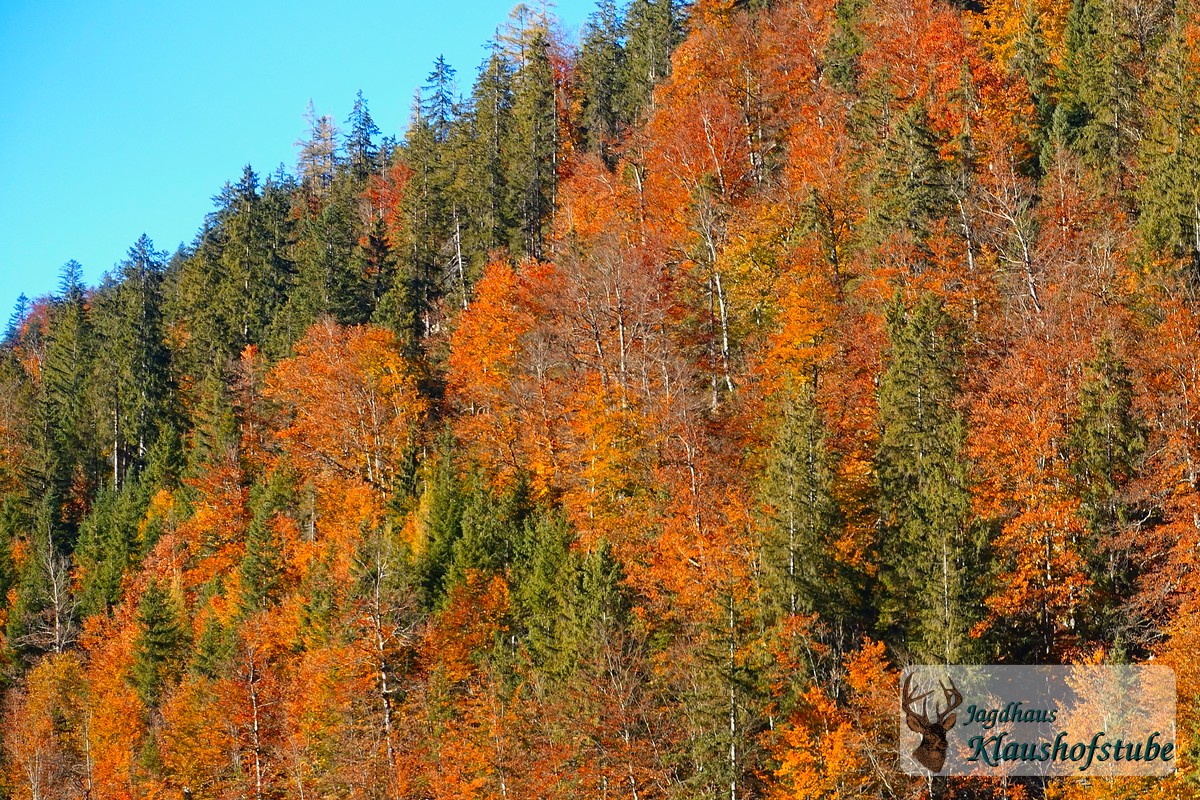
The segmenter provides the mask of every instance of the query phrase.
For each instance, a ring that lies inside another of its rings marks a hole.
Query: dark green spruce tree
[[[817,612],[825,621],[845,622],[854,611],[854,589],[851,578],[832,556],[840,529],[840,512],[833,494],[834,471],[825,441],[826,429],[810,383],[788,392],[778,416],[779,424],[768,452],[761,493],[764,510],[764,531],[760,555],[769,604],[768,615],[776,620],[782,615]]]
[[[554,75],[550,60],[550,42],[544,27],[536,26],[521,34],[528,38],[522,48],[524,58],[515,75],[513,89],[512,128],[502,149],[508,198],[516,225],[510,236],[510,251],[538,259],[544,255],[543,245],[555,204],[558,137]]]
[[[887,367],[879,381],[879,441],[875,464],[879,504],[879,624],[891,641],[921,663],[960,663],[972,658],[968,633],[978,614],[977,581],[979,546],[976,527],[971,514],[964,449],[966,430],[963,414],[956,405],[961,354],[955,326],[937,296],[925,295],[910,311],[898,296],[886,315],[890,349]]]
[[[144,235],[136,241],[116,275],[109,275],[96,294],[95,326],[99,339],[93,393],[100,406],[99,422],[105,439],[109,472],[109,485],[119,490],[123,486],[129,471],[144,468],[151,447],[164,426],[174,424],[171,354],[166,344],[163,308],[163,284],[166,254],[155,250],[151,241]]]
[[[168,588],[164,587],[155,579],[151,579],[139,603],[137,615],[137,635],[134,645],[134,657],[131,669],[131,679],[136,690],[147,706],[155,707],[165,691],[181,674],[188,643],[181,612],[175,599]]]
[[[654,87],[669,75],[671,70],[670,56],[682,38],[682,21],[675,0],[632,0],[626,12],[623,25],[624,53],[618,83],[620,93],[616,104],[622,119],[632,122],[637,120],[651,103]]]
[[[623,92],[622,85],[625,54],[621,42],[621,21],[614,0],[602,0],[585,25],[577,66],[582,98],[581,121],[584,141],[588,150],[600,156],[610,168],[614,166],[616,157],[615,148],[624,125],[628,123],[619,106]]]
[[[1140,163],[1144,171],[1144,179],[1139,185],[1138,198],[1141,210],[1138,220],[1144,237],[1151,249],[1187,261],[1193,281],[1200,280],[1200,74],[1193,65],[1193,51],[1184,38],[1183,19],[1178,19],[1174,32],[1161,51],[1158,65],[1147,93],[1149,111],[1145,135],[1141,143]]]
[[[1138,514],[1125,488],[1136,473],[1146,446],[1147,427],[1134,410],[1134,389],[1129,368],[1115,351],[1112,341],[1106,337],[1099,342],[1096,357],[1086,365],[1086,377],[1080,389],[1079,412],[1071,427],[1067,449],[1089,534],[1083,548],[1096,598],[1090,609],[1092,636],[1111,641],[1116,650],[1125,652],[1138,645],[1135,620],[1126,613],[1126,600],[1136,594],[1138,559],[1133,551],[1135,545],[1136,515],[1148,520],[1146,513]]]

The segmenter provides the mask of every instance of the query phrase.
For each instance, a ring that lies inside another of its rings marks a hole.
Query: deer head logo
[[[935,718],[931,721],[927,712],[927,699],[932,695],[934,690],[915,696],[912,687],[912,673],[905,679],[902,696],[902,705],[908,727],[921,735],[921,744],[911,753],[915,760],[934,773],[940,772],[944,765],[948,745],[947,732],[956,723],[956,714],[951,712],[963,702],[963,697],[951,679],[949,688],[939,682],[946,704],[944,710],[939,703],[935,703]],[[918,701],[923,701],[919,714],[912,706]]]

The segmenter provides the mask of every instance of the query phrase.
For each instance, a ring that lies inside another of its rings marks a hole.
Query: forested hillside
[[[310,112],[294,174],[245,172],[219,192],[192,245],[168,255],[144,237],[96,288],[67,263],[58,293],[18,307],[0,349],[0,674],[3,688],[0,796],[16,800],[618,798],[1184,798],[1198,795],[1200,677],[1200,11],[1189,2],[858,0],[635,0],[625,9],[603,0],[574,45],[551,19],[519,7],[469,78],[437,61],[401,140],[381,136],[361,95],[345,122]],[[1154,660],[1178,673],[1180,772],[1168,779],[1001,781],[908,778],[897,767],[898,669],[910,663],[1126,663]]]

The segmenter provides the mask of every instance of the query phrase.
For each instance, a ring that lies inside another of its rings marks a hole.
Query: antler
[[[963,696],[954,683],[952,679],[948,679],[950,686],[949,690],[939,682],[948,706],[943,711],[939,706],[934,708],[937,714],[937,721],[939,724],[944,722],[952,711],[958,707],[963,701]]]
[[[912,704],[919,700],[923,700],[932,694],[932,690],[924,694],[913,696],[911,685],[913,675],[909,674],[905,680],[902,692],[902,707],[905,713],[910,716],[917,719],[926,725],[930,724],[927,714],[924,702],[920,714],[912,708]]]

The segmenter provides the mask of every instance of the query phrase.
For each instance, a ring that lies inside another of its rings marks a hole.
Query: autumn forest
[[[53,295],[19,303],[0,346],[0,799],[49,800],[360,798],[366,800],[788,798],[1186,798],[1200,789],[1200,166],[1200,9],[1189,0],[696,0],[602,0],[577,38],[545,12],[521,6],[499,28],[484,63],[465,77],[439,58],[400,138],[382,135],[361,93],[346,121],[309,111],[294,169],[244,173],[223,187],[191,244],[168,254],[143,237],[96,287],[69,262]],[[921,779],[900,773],[897,756],[898,670],[908,664],[1147,663],[1172,665],[1179,683],[1179,770],[1168,779]]]

